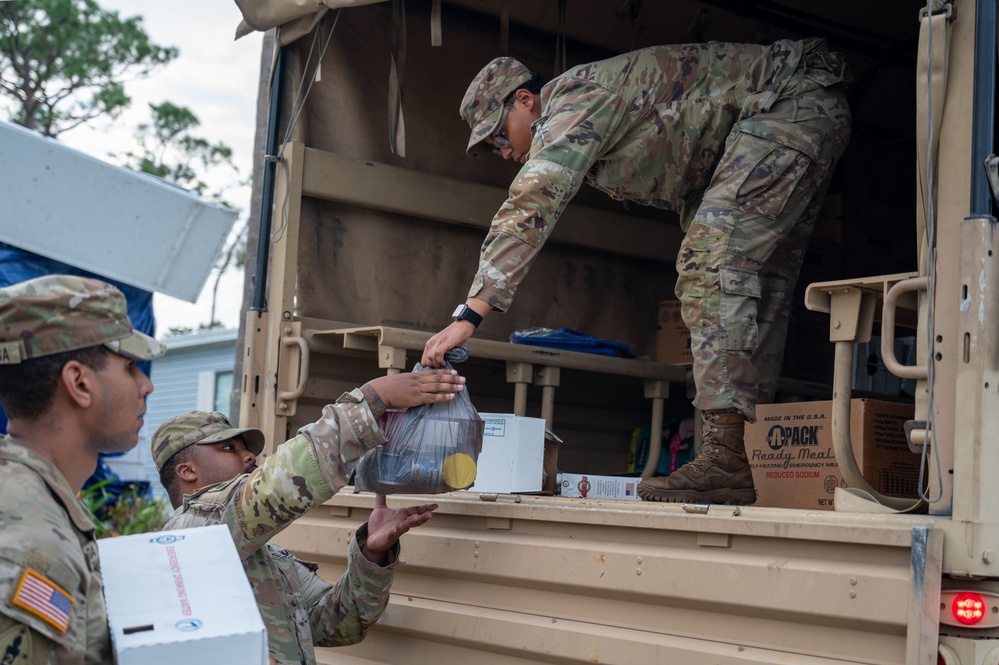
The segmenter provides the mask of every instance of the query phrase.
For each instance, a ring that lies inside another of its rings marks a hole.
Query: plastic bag
[[[467,390],[463,390],[452,400],[411,408],[405,411],[386,412],[382,419],[387,442],[370,451],[358,461],[355,471],[355,489],[383,494],[403,493],[420,494],[437,494],[470,487],[475,480],[477,459],[481,451],[485,423],[472,404]],[[426,370],[417,362],[413,372]],[[451,370],[450,361],[444,365]]]

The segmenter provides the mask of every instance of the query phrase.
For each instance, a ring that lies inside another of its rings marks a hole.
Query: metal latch
[[[923,420],[910,420],[905,422],[904,427],[905,437],[911,452],[918,454],[922,453],[924,448],[930,443],[932,438],[927,429],[927,421]]]

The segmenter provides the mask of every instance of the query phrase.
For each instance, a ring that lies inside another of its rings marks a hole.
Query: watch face
[[[458,305],[452,314],[452,318],[456,318],[459,317],[467,306],[465,305]]]

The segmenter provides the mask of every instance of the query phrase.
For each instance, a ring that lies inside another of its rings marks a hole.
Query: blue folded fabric
[[[629,345],[626,343],[602,339],[566,328],[561,328],[556,330],[545,328],[532,328],[515,331],[510,338],[511,343],[529,345],[601,355],[631,358],[635,357],[629,350]]]

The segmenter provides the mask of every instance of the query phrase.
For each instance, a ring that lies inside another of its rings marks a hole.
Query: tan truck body
[[[926,261],[918,259],[911,145],[891,153],[864,142],[867,118],[880,118],[881,131],[895,122],[863,107],[880,103],[911,128],[917,48],[912,40],[901,64],[860,68],[873,97],[857,99],[856,158],[841,162],[844,198],[865,187],[875,192],[855,205],[859,226],[881,219],[895,245],[886,256],[843,242],[843,253],[866,253],[893,275],[888,280],[845,269],[806,292],[809,307],[829,313],[827,328],[838,366],[831,376],[798,375],[781,383],[784,398],[838,399],[834,419],[848,418],[853,344],[868,340],[874,321],[921,318],[919,363],[926,365],[927,312],[933,312],[933,376],[918,381],[916,421],[933,421],[927,480],[928,510],[905,514],[861,500],[832,512],[761,507],[693,506],[526,495],[445,494],[431,523],[407,535],[389,609],[364,642],[351,648],[316,650],[320,663],[635,664],[851,663],[929,665],[939,661],[975,665],[999,663],[999,630],[941,625],[941,594],[953,589],[995,590],[999,551],[999,467],[995,221],[970,214],[976,5],[962,2],[952,25],[934,197],[937,219],[932,291],[925,297]],[[273,221],[269,233],[265,307],[247,312],[240,423],[263,428],[272,446],[317,417],[323,404],[381,372],[409,371],[428,337],[443,326],[470,282],[482,238],[515,170],[499,160],[462,155],[467,129],[455,113],[466,84],[484,63],[501,52],[504,9],[512,12],[508,51],[534,66],[549,62],[557,37],[548,30],[557,4],[468,1],[443,4],[443,45],[432,47],[430,3],[406,11],[404,98],[406,158],[389,150],[385,96],[393,33],[390,4],[330,11],[312,34],[284,48],[281,161],[276,164]],[[505,338],[515,329],[539,325],[564,326],[632,343],[641,355],[652,353],[658,302],[671,297],[679,227],[664,211],[634,210],[584,191],[568,209],[508,315],[490,317],[468,346],[472,357],[462,369],[478,410],[542,416],[564,441],[557,453],[560,470],[621,473],[630,431],[690,403],[686,367],[510,345]],[[710,3],[648,3],[630,23],[605,2],[572,2],[566,7],[569,65],[647,44],[713,39],[728,40],[777,39],[789,34],[755,19],[731,15]],[[370,513],[374,497],[347,489],[282,533],[281,542],[320,566],[325,578],[340,575],[350,535]],[[859,10],[845,22],[917,34],[920,4],[895,2]],[[796,5],[826,18],[846,8],[817,0]],[[889,288],[911,277],[915,279],[900,296]],[[328,42],[317,74],[315,57]],[[400,495],[389,503],[424,500]],[[882,314],[885,299],[898,308]]]

